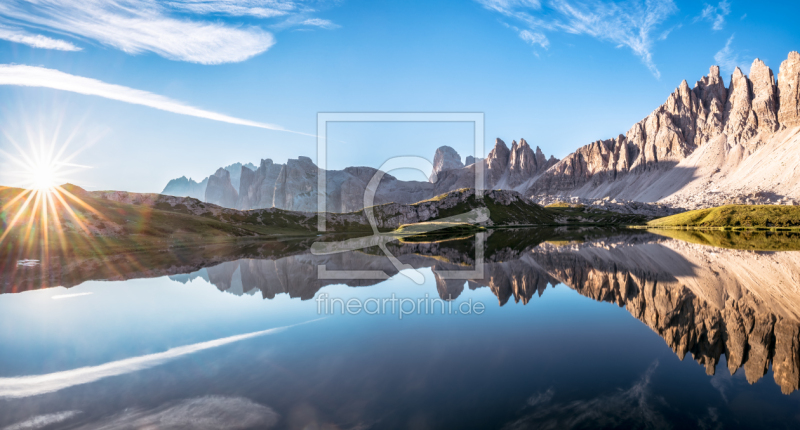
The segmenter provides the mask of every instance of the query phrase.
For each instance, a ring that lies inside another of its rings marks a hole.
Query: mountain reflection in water
[[[748,382],[754,383],[763,377],[772,365],[775,381],[787,395],[800,387],[800,252],[768,252],[720,248],[643,232],[616,232],[598,231],[548,232],[521,229],[491,231],[486,240],[484,277],[467,281],[441,278],[440,271],[467,270],[474,267],[475,250],[472,238],[430,242],[389,244],[390,250],[403,263],[416,268],[429,268],[434,274],[439,297],[447,301],[459,297],[465,289],[489,288],[502,307],[513,297],[515,302],[528,303],[535,295],[542,296],[548,285],[564,284],[584,296],[599,301],[615,303],[659,334],[681,359],[688,353],[713,376],[723,353],[731,374],[743,367]],[[381,280],[319,280],[317,266],[324,264],[328,270],[381,270],[392,276],[398,272],[381,251],[372,249],[315,257],[308,250],[313,240],[253,243],[228,249],[222,245],[167,251],[151,255],[121,255],[99,260],[90,259],[70,261],[48,267],[7,266],[14,270],[5,271],[1,281],[5,292],[60,285],[69,286],[93,279],[126,279],[163,276],[182,283],[201,277],[225,293],[259,295],[268,300],[281,294],[307,301],[326,285],[343,284],[353,287],[365,287],[385,282]],[[777,242],[787,244],[787,236],[778,235]]]

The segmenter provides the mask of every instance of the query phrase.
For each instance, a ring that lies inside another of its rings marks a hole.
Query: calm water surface
[[[474,238],[426,243],[408,243],[389,247],[401,261],[421,271],[425,280],[421,286],[397,271],[378,249],[317,257],[308,252],[308,243],[252,244],[232,252],[212,248],[165,252],[158,256],[122,255],[103,260],[67,261],[45,267],[26,262],[4,269],[0,310],[0,429],[249,428],[326,429],[425,428],[800,428],[800,252],[759,252],[719,248],[650,234],[622,235],[592,233],[545,238],[533,231],[497,231],[486,237],[484,277],[470,280],[441,279],[442,271],[475,269]],[[345,313],[333,300],[375,303],[392,298],[434,305],[434,311],[400,315],[400,311]],[[316,279],[321,263],[329,270],[383,270],[391,277],[385,280]],[[449,299],[442,315],[440,297]]]

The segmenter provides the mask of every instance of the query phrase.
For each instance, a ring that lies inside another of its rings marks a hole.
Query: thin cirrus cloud
[[[288,130],[278,125],[247,120],[193,107],[179,101],[160,95],[119,85],[106,83],[99,80],[68,74],[57,70],[39,67],[20,65],[0,65],[0,85],[5,85],[48,88],[101,97],[133,104],[141,105],[178,114],[235,124],[305,135],[309,134]]]
[[[317,319],[302,323],[238,335],[172,348],[163,352],[129,358],[98,365],[39,375],[7,377],[0,378],[0,398],[24,398],[58,391],[71,387],[91,383],[105,378],[122,375],[151,368],[194,353],[257,337],[278,333],[292,327],[321,320]]]
[[[5,427],[1,430],[35,430],[53,426],[73,418],[83,412],[76,410],[70,410],[54,413],[44,414],[35,416],[23,421]]]
[[[616,3],[596,0],[592,1],[542,0],[475,0],[488,10],[500,13],[507,18],[515,21],[521,28],[509,24],[525,42],[547,49],[550,44],[547,33],[566,33],[580,35],[585,35],[631,49],[656,78],[661,77],[653,59],[652,52],[654,41],[654,34],[665,20],[676,12],[677,8],[672,0],[659,1],[655,0],[634,1],[623,3]],[[661,32],[664,37],[670,33]]]
[[[232,16],[249,16],[257,18],[269,18],[287,15],[301,10],[301,6],[293,1],[269,0],[172,0],[165,2],[168,6],[177,10],[186,11],[197,14],[214,14]]]
[[[732,49],[732,43],[734,39],[734,35],[731,35],[722,49],[715,54],[714,58],[715,62],[719,65],[723,72],[732,74],[737,67],[739,67],[742,62],[738,54]]]
[[[23,30],[19,29],[0,26],[0,40],[5,40],[30,46],[36,48],[66,51],[78,51],[83,50],[69,42],[62,40],[50,38],[42,35],[35,34],[31,34]]]
[[[276,0],[176,0],[161,2],[154,0],[35,0],[5,0],[0,3],[0,17],[28,26],[92,40],[131,54],[151,52],[168,59],[209,65],[240,62],[266,51],[275,43],[273,35],[257,26],[245,26],[219,20],[220,16],[264,18],[286,17],[307,20],[313,25],[323,28],[335,28],[332,23],[324,25],[313,24],[317,18],[308,18],[312,10],[296,2]],[[52,43],[48,46],[36,46],[56,49]]]
[[[694,23],[701,20],[707,21],[712,23],[712,29],[716,31],[722,30],[724,27],[726,17],[731,13],[730,3],[725,0],[719,2],[717,6],[713,6],[709,4],[706,4],[700,15],[694,19]]]

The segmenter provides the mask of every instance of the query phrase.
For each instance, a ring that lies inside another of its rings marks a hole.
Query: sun
[[[31,189],[38,190],[50,190],[57,186],[59,181],[59,167],[56,163],[48,162],[40,162],[28,167],[30,176],[28,181]]]

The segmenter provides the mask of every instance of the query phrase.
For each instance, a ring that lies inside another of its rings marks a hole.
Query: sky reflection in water
[[[759,284],[712,285],[704,271],[750,259],[750,265],[793,264],[794,253],[748,254],[742,251],[715,250],[727,257],[699,266],[694,258],[708,251],[670,238],[560,246],[545,243],[526,248],[511,257],[489,261],[487,277],[463,287],[436,279],[435,272],[450,263],[421,264],[426,255],[411,251],[403,257],[426,275],[421,287],[400,275],[372,286],[294,285],[290,275],[285,286],[263,286],[276,273],[291,273],[302,283],[305,254],[266,260],[229,261],[188,275],[119,281],[86,281],[71,289],[55,288],[0,295],[0,428],[222,428],[411,428],[722,428],[792,428],[798,424],[799,392],[786,389],[792,369],[753,378],[759,343],[752,340],[767,313],[774,328],[765,354],[779,361],[788,320],[795,304],[774,305],[767,297],[752,309],[746,352],[733,369],[743,366],[731,377],[725,353],[716,356],[713,345],[726,345],[735,354],[730,299],[744,300]],[[480,315],[406,315],[319,315],[317,297],[358,298],[435,298],[444,293],[458,293],[455,302],[482,302],[487,309]],[[668,262],[672,275],[646,257],[682,257],[683,269]],[[722,317],[702,316],[722,300]],[[690,296],[678,294],[675,282],[689,287]],[[718,334],[720,342],[690,337]],[[702,365],[692,360],[693,354],[706,358]],[[247,284],[264,287],[247,293]],[[697,328],[716,321],[716,328]]]

